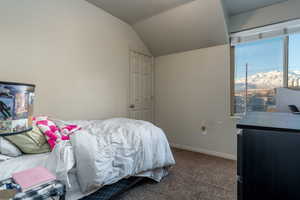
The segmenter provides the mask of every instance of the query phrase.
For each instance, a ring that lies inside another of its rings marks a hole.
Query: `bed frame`
[[[127,179],[123,179],[118,182],[111,185],[109,185],[105,186],[94,193],[88,196],[81,199],[82,200],[110,200],[117,196],[121,195],[122,194],[131,189],[139,183],[140,183],[146,178],[140,177],[131,177]]]

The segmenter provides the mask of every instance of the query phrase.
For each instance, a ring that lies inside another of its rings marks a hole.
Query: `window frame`
[[[234,113],[234,105],[235,85],[235,46],[237,45],[230,45],[230,116],[233,117],[240,117],[245,114],[243,113]],[[289,87],[288,81],[289,77],[289,37],[293,34],[289,34],[287,35],[279,36],[283,38],[283,88],[287,88],[295,90],[300,90],[300,88],[297,88]]]

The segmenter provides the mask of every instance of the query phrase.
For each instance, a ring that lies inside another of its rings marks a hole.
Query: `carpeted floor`
[[[177,164],[170,171],[170,175],[165,178],[161,183],[154,183],[151,181],[147,181],[135,187],[117,198],[115,200],[234,200],[236,195],[235,196],[236,163],[232,161],[197,153],[177,149],[173,149],[174,156]]]

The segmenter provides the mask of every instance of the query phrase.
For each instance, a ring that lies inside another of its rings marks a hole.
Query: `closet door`
[[[145,55],[136,52],[130,51],[130,90],[129,107],[128,105],[129,111],[129,117],[135,119],[148,121],[153,122],[153,108],[154,110],[153,101],[154,101],[153,94],[153,57]]]

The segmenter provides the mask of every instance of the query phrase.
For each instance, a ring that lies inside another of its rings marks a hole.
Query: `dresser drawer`
[[[241,179],[239,178],[241,177],[238,177],[237,182],[237,200],[245,200],[243,197],[243,183]]]

